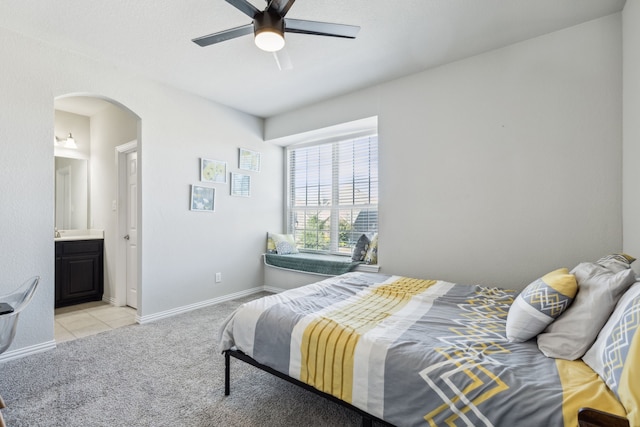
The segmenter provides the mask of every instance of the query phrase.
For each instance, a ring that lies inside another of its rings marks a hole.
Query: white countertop
[[[58,242],[59,241],[90,240],[97,239],[104,239],[104,230],[90,229],[86,229],[82,230],[59,230],[60,237],[55,237],[54,241]]]

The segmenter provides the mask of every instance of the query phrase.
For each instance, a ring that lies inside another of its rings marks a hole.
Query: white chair
[[[17,321],[20,313],[31,300],[35,292],[40,279],[39,276],[34,276],[25,282],[15,291],[11,294],[0,296],[0,301],[11,305],[14,311],[8,314],[0,315],[0,354],[7,350],[11,344],[15,335]]]
[[[9,295],[0,296],[0,302],[7,303],[13,308],[12,312],[6,314],[0,315],[0,354],[7,350],[10,346],[15,335],[18,317],[21,312],[31,300],[35,292],[40,279],[39,276],[34,276],[25,282],[15,291]],[[0,427],[4,427],[5,425],[1,412],[0,413]],[[0,410],[5,407],[4,402],[0,395]]]

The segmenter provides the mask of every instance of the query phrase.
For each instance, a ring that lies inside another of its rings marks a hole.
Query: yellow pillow
[[[363,261],[367,264],[374,264],[374,265],[378,263],[378,234],[376,233],[372,238],[369,244],[366,254]]]
[[[267,240],[267,253],[274,254],[276,253],[276,246],[274,241],[270,234],[271,233],[268,233]]]

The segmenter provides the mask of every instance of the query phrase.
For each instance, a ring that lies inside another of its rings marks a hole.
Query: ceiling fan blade
[[[249,34],[253,34],[254,28],[253,23],[242,26],[226,30],[208,35],[192,39],[192,41],[202,47],[217,43]]]
[[[281,49],[281,50],[272,52],[276,62],[279,70],[283,71],[287,70],[291,70],[293,67],[291,60],[286,48]]]
[[[246,0],[225,0],[229,3],[248,16],[253,19],[259,14],[262,12],[253,5]]]
[[[271,0],[266,10],[267,12],[274,11],[281,17],[285,17],[291,7],[296,0]]]
[[[301,20],[285,18],[285,32],[305,34],[329,36],[334,37],[349,38],[354,39],[357,35],[361,27],[356,26],[341,24],[320,22],[316,21]]]

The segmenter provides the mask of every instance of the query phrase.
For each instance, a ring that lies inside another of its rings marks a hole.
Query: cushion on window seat
[[[314,273],[328,275],[339,275],[350,271],[356,267],[361,262],[355,262],[349,257],[333,255],[310,253],[300,253],[284,255],[265,253],[265,263],[277,267],[294,270]]]

